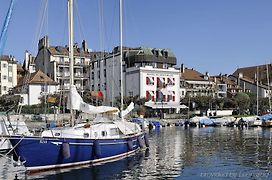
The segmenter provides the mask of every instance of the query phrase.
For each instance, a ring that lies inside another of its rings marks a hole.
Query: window
[[[80,61],[81,64],[84,64],[85,62],[85,58],[81,58]]]
[[[85,67],[83,67],[83,72],[84,74],[87,73],[87,68]]]
[[[89,133],[84,133],[83,136],[84,138],[88,138],[89,137]]]
[[[3,86],[3,90],[6,91],[7,90],[7,86]]]
[[[104,69],[104,77],[106,77],[106,69]]]
[[[137,67],[141,67],[141,63],[135,63],[134,66]]]
[[[155,68],[157,68],[157,63],[153,62],[155,63],[152,63],[152,67]]]
[[[163,68],[166,69],[168,68],[168,64],[164,63],[163,64]]]
[[[11,82],[12,82],[12,77],[8,77],[8,81]]]
[[[3,68],[6,68],[7,65],[5,64],[3,64]]]
[[[3,75],[3,79],[6,80],[7,78],[7,76],[5,75]]]
[[[55,133],[55,136],[60,136],[60,133]]]
[[[8,71],[11,72],[12,72],[12,66],[8,66]]]
[[[64,57],[60,57],[60,62],[63,63],[64,63]]]
[[[146,77],[146,85],[154,85],[154,77]]]
[[[92,72],[91,75],[91,79],[94,80],[94,72]]]
[[[105,82],[104,85],[104,90],[108,89],[105,87],[107,87]]]
[[[102,131],[101,134],[103,137],[106,136],[107,136],[107,132],[106,131]]]
[[[97,61],[97,68],[100,68],[100,61]]]
[[[100,79],[100,71],[98,71],[98,79]]]
[[[42,93],[43,92],[47,92],[48,88],[48,86],[46,85],[42,85],[41,88]]]
[[[116,128],[110,128],[110,134],[111,136],[116,135],[120,134],[119,133],[118,129]]]

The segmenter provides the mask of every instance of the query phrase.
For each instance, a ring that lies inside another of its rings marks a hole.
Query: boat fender
[[[138,138],[138,141],[140,148],[143,148],[145,144],[144,145],[144,141],[141,136],[138,136],[137,140]]]
[[[95,140],[93,144],[93,147],[94,155],[98,158],[102,157],[101,156],[101,149],[100,144],[98,140]]]
[[[19,159],[19,158],[15,151],[11,154],[14,156],[12,156],[14,161],[18,161]]]
[[[145,157],[149,157],[150,154],[149,149],[148,147],[145,151]]]
[[[144,136],[145,143],[146,147],[149,147],[149,139],[148,134],[145,133]]]
[[[133,150],[133,144],[132,139],[128,139],[128,143],[127,141],[128,145],[128,149],[129,151]]]
[[[69,143],[65,142],[63,143],[62,144],[62,156],[65,158],[63,159],[68,159],[70,156],[70,148]]]

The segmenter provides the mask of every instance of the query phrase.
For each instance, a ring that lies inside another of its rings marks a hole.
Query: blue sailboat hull
[[[20,160],[29,171],[35,171],[58,168],[78,165],[83,164],[93,164],[100,163],[105,161],[109,161],[120,158],[125,157],[133,153],[142,147],[141,141],[142,143],[145,137],[144,134],[141,134],[136,136],[132,136],[128,138],[106,139],[101,139],[97,140],[93,139],[84,139],[62,138],[42,137],[31,137],[13,136],[9,139],[14,148],[15,153],[19,156]]]

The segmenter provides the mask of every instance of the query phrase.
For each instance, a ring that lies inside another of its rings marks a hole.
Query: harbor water
[[[104,179],[237,179],[272,179],[272,129],[268,128],[243,128],[245,129],[222,127],[190,128],[186,129],[183,127],[165,127],[159,130],[153,130],[149,132],[149,136],[150,146],[149,150],[143,150],[127,158],[112,162],[95,166],[84,166],[75,168],[52,171],[28,175],[24,173],[24,167],[14,167],[11,160],[3,157],[0,158],[1,167],[0,172],[0,179],[14,179],[16,174],[18,179],[47,179],[56,180],[93,179],[97,180]]]

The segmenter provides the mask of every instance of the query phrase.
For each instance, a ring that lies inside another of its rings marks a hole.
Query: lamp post
[[[162,108],[161,115],[161,119],[163,119],[163,99],[162,97],[161,102]]]

